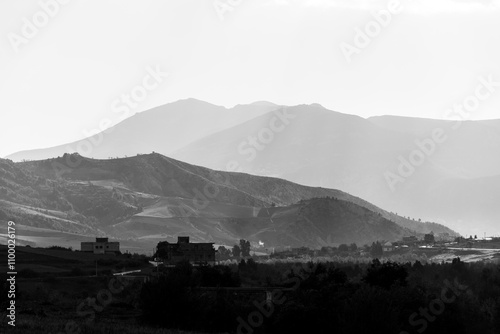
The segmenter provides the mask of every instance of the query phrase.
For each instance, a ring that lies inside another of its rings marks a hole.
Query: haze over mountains
[[[129,245],[142,251],[148,250],[159,240],[175,241],[178,235],[185,234],[198,241],[213,241],[220,244],[232,245],[242,238],[249,240],[256,246],[262,243],[268,247],[290,246],[294,247],[307,246],[315,248],[323,246],[355,242],[361,245],[378,240],[397,240],[404,236],[433,232],[456,234],[444,226],[431,223],[421,223],[394,215],[367,202],[338,190],[306,187],[283,180],[238,173],[221,172],[187,164],[158,154],[147,154],[128,158],[105,160],[94,160],[75,155],[66,155],[60,158],[21,163],[0,159],[0,220],[15,219],[19,234],[19,242],[36,245],[47,243],[47,234],[51,243],[55,234],[61,240],[78,240],[78,236],[106,235],[127,241]],[[74,166],[68,168],[68,161]]]
[[[278,106],[268,102],[258,102],[247,105],[239,105],[229,109],[193,99],[187,99],[154,108],[142,113],[138,113],[124,120],[117,125],[105,131],[85,139],[50,148],[18,152],[6,157],[17,162],[24,159],[33,160],[40,160],[60,156],[66,153],[78,152],[83,155],[103,159],[111,157],[121,157],[130,156],[140,153],[160,152],[167,155],[193,141],[208,135],[235,125],[278,108]]]
[[[329,110],[317,104],[291,107],[282,107],[267,103],[259,103],[227,109],[192,99],[179,101],[138,114],[116,125],[110,133],[94,137],[94,143],[62,145],[56,148],[16,153],[8,157],[16,161],[49,158],[76,151],[94,158],[129,156],[154,151],[196,165],[224,171],[238,171],[258,175],[278,177],[305,185],[339,189],[355,195],[385,209],[418,219],[437,221],[465,234],[497,234],[500,217],[500,207],[496,204],[500,195],[500,120],[460,122],[387,116],[366,119]],[[215,118],[217,126],[210,126]]]

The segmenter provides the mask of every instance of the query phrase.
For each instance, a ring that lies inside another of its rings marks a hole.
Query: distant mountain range
[[[390,116],[373,117],[368,119],[329,110],[317,104],[286,107],[266,102],[238,106],[228,109],[189,98],[138,114],[116,125],[109,134],[95,135],[91,150],[85,150],[86,144],[73,143],[49,149],[21,152],[8,157],[14,161],[44,159],[77,151],[81,147],[80,153],[96,158],[132,156],[141,153],[157,152],[188,163],[224,171],[238,171],[257,175],[277,177],[309,186],[339,189],[355,195],[390,211],[417,219],[437,221],[467,234],[497,234],[500,215],[500,208],[497,204],[500,192],[500,120],[461,122]]]
[[[160,240],[174,241],[178,235],[189,235],[195,241],[209,241],[231,246],[241,238],[250,240],[254,246],[264,243],[264,247],[299,246],[317,247],[355,242],[361,245],[377,240],[399,240],[402,236],[419,235],[430,232],[456,234],[447,227],[432,223],[422,223],[397,216],[358,198],[338,190],[302,186],[285,180],[231,172],[216,171],[178,161],[155,153],[119,159],[98,160],[86,158],[76,154],[66,154],[59,158],[19,163],[0,159],[0,220],[14,219],[23,231],[18,237],[21,243],[42,245],[54,242],[54,234],[63,239],[72,234],[72,240],[79,236],[107,235],[127,242],[141,251],[150,250]],[[48,235],[49,241],[43,239]]]
[[[229,109],[193,99],[187,99],[151,109],[133,116],[124,120],[117,125],[105,131],[88,138],[50,148],[18,152],[7,157],[13,161],[46,159],[61,156],[65,153],[78,152],[83,155],[97,158],[106,159],[110,157],[118,157],[133,156],[139,153],[146,153],[157,152],[167,155],[193,141],[261,115],[278,108],[275,104],[264,102],[258,102],[247,105],[239,105]]]

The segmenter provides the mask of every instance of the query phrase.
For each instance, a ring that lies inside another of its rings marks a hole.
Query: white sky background
[[[363,29],[372,18],[370,11],[386,9],[388,1],[344,0],[244,0],[220,20],[210,0],[72,0],[61,8],[45,27],[16,53],[8,39],[8,33],[20,34],[24,18],[30,19],[41,9],[38,1],[2,0],[0,4],[0,157],[20,150],[53,146],[85,137],[83,130],[97,129],[102,118],[118,121],[117,115],[111,111],[111,102],[141,82],[147,66],[159,66],[171,75],[133,111],[138,112],[183,98],[193,97],[226,107],[262,100],[288,105],[319,103],[330,109],[364,117],[387,114],[443,119],[445,110],[474,92],[479,76],[491,74],[500,82],[500,1],[434,0],[402,0],[403,12],[392,17],[392,22],[348,63],[340,50],[340,42],[353,43],[356,27]],[[500,89],[495,96],[485,101],[471,119],[500,118]]]

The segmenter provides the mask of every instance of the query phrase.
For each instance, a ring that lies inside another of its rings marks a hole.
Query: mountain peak
[[[326,109],[326,108],[321,105],[322,104],[317,103],[313,103],[309,105],[312,107]]]
[[[250,103],[250,105],[259,106],[278,106],[277,104],[267,101],[261,100],[263,101],[256,101],[252,103]]]
[[[221,108],[226,108],[218,105],[217,105],[201,100],[194,98],[185,98],[187,99],[182,99],[175,101],[169,104],[175,104],[199,106],[209,106]]]

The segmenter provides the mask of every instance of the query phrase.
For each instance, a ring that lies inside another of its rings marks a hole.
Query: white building
[[[394,245],[390,242],[388,242],[383,245],[383,251],[386,252],[392,252],[394,249]]]

